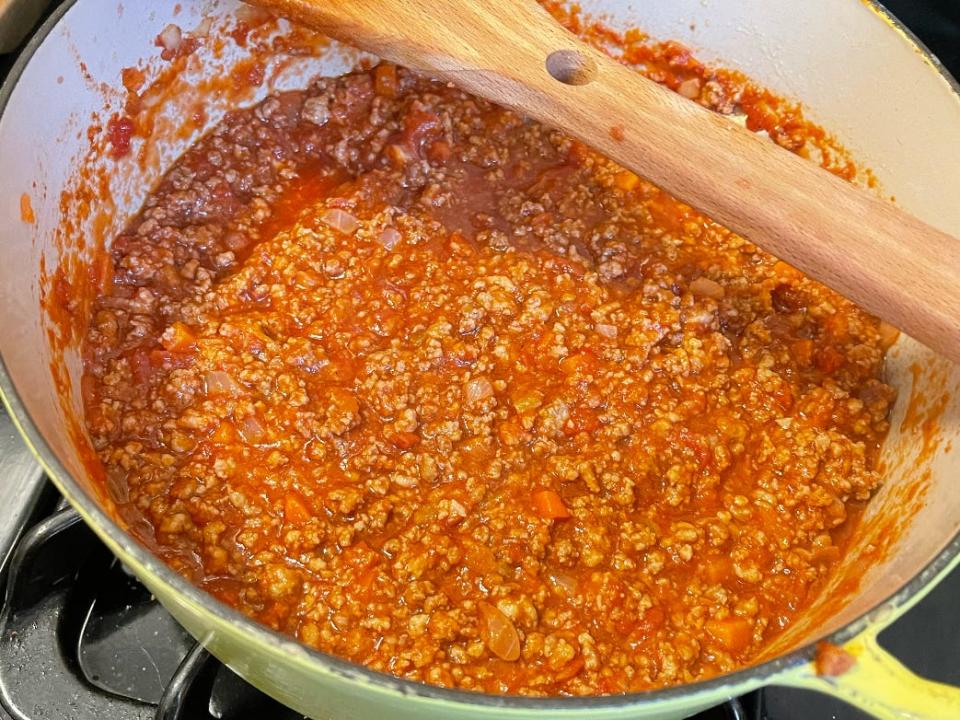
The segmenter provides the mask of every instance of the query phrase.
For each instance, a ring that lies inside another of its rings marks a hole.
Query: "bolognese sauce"
[[[743,667],[807,605],[841,554],[843,529],[881,480],[874,466],[894,392],[881,379],[887,334],[876,318],[564,134],[402,68],[383,64],[236,110],[175,164],[110,250],[113,285],[96,303],[85,348],[85,418],[115,502],[168,564],[221,600],[308,645],[404,678],[478,691],[537,695],[621,693],[692,681]],[[671,44],[644,54],[644,71],[714,110],[730,112],[749,95],[748,87],[680,73],[692,62]],[[804,135],[796,122],[786,129],[766,118],[772,137],[799,150]]]

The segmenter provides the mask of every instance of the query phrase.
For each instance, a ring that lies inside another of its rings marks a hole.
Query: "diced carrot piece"
[[[565,374],[569,375],[590,376],[598,365],[596,357],[590,351],[582,351],[570,355],[560,362],[560,368]]]
[[[236,430],[233,424],[227,420],[223,420],[218,427],[210,437],[213,442],[220,444],[228,444],[234,441],[237,436]]]
[[[539,515],[544,518],[551,519],[560,519],[570,517],[570,513],[559,494],[552,490],[541,490],[534,493],[533,498],[534,507]]]
[[[491,550],[485,546],[473,541],[465,541],[463,545],[465,565],[474,573],[484,575],[496,571],[498,567],[496,558]]]
[[[784,382],[777,386],[771,393],[771,394],[786,412],[788,412],[794,407],[794,395],[789,385]]]
[[[550,351],[557,338],[556,334],[550,330],[546,330],[537,341],[534,347],[535,356],[539,357],[544,361],[553,361],[553,356]]]
[[[377,66],[374,71],[374,88],[377,95],[388,97],[393,97],[396,95],[398,83],[396,66],[386,63]]]
[[[476,465],[480,465],[487,462],[493,453],[493,449],[490,442],[486,437],[478,436],[461,442],[459,450],[464,461]]]
[[[844,313],[836,313],[829,315],[821,321],[823,328],[831,339],[840,343],[849,337],[850,333],[849,319]]]
[[[843,365],[845,360],[843,355],[832,346],[825,346],[816,354],[814,362],[817,368],[825,373],[833,373],[840,369]]]
[[[182,352],[192,347],[196,343],[196,338],[190,330],[184,323],[177,321],[172,324],[163,334],[160,342],[167,351],[176,352]]]
[[[299,497],[297,493],[291,492],[285,495],[284,500],[284,517],[286,521],[297,524],[301,524],[311,519],[312,515],[303,500]]]
[[[708,620],[705,624],[705,629],[728,650],[735,653],[741,652],[750,644],[752,637],[752,627],[748,621],[738,618],[730,618],[723,620]]]
[[[504,445],[511,446],[517,445],[521,443],[523,439],[524,430],[520,424],[516,419],[511,419],[505,421],[498,426],[497,430],[499,439]]]
[[[420,436],[415,433],[405,432],[390,431],[385,434],[386,439],[397,448],[403,450],[408,450],[415,446],[420,440]]]
[[[635,174],[624,169],[616,174],[613,181],[615,186],[622,191],[628,192],[636,188],[639,183],[639,177]]]
[[[517,412],[521,415],[529,411],[533,411],[539,408],[543,402],[543,393],[535,389],[529,388],[522,388],[511,391],[511,400]]]
[[[709,583],[714,584],[721,583],[729,577],[732,571],[732,560],[728,557],[716,557],[706,561],[703,572],[706,579]]]

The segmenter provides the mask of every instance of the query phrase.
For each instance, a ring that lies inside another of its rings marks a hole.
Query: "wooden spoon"
[[[952,360],[960,362],[960,241],[861,189],[651,81],[593,49],[564,29],[533,0],[253,0],[253,4],[274,10],[388,60],[439,76],[477,95],[567,132],[780,258],[836,290]]]

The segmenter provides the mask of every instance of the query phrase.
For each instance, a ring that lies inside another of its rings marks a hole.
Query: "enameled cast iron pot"
[[[128,535],[98,501],[68,428],[68,413],[79,408],[76,351],[53,359],[41,310],[41,259],[52,269],[62,255],[53,235],[63,219],[58,203],[88,146],[84,129],[92,114],[120,101],[121,69],[157,54],[154,38],[171,21],[186,30],[200,25],[206,16],[222,19],[236,12],[239,4],[230,0],[131,1],[75,0],[62,7],[28,47],[0,93],[0,236],[2,259],[0,266],[0,387],[9,410],[31,448],[59,488],[103,540],[192,634],[239,674],[284,703],[311,716],[338,720],[446,718],[681,718],[763,684],[787,684],[831,692],[884,718],[960,718],[960,691],[916,679],[877,646],[876,634],[910,607],[960,560],[960,370],[905,337],[891,351],[888,374],[900,392],[884,457],[887,481],[869,506],[851,552],[839,569],[832,589],[753,667],[703,683],[619,697],[532,699],[490,696],[442,689],[402,681],[308,649],[249,620],[187,583]],[[880,7],[863,0],[592,0],[581,3],[588,13],[602,13],[612,27],[641,27],[659,39],[675,38],[691,46],[702,59],[741,70],[781,94],[804,101],[810,117],[834,132],[858,160],[874,170],[883,190],[913,214],[960,236],[960,100],[955,83],[923,48]],[[99,232],[109,238],[121,228],[164,168],[196,138],[202,127],[186,137],[161,123],[152,139],[157,160],[142,167],[131,158],[117,163],[110,179],[113,209],[106,227],[94,227],[92,217],[79,225],[92,238]],[[301,59],[276,68],[277,86],[302,86],[312,74],[337,74],[347,69],[343,53],[330,52],[321,59]],[[827,638],[858,658],[855,667],[840,677],[818,677],[813,666],[817,641]],[[240,60],[247,49],[225,42],[224,57],[215,62],[207,46],[197,51],[208,74],[221,63]],[[72,397],[60,397],[49,366],[51,359],[64,364],[73,376]],[[218,121],[229,100],[206,97],[207,127]],[[22,221],[21,200],[29,193],[36,222]],[[186,88],[168,101],[183,103],[195,91]]]

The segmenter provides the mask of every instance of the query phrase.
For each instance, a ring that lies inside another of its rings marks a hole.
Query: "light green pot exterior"
[[[186,2],[175,17],[173,1],[129,6],[123,15],[104,24],[105,5],[96,0],[77,0],[53,16],[39,39],[27,51],[0,96],[0,210],[3,214],[4,265],[0,268],[0,298],[8,312],[0,318],[0,390],[13,419],[50,476],[97,534],[195,637],[243,677],[282,702],[319,720],[537,718],[675,719],[687,716],[765,684],[786,684],[817,689],[869,705],[841,680],[824,680],[810,671],[814,640],[829,636],[832,643],[858,648],[858,636],[870,638],[919,599],[960,560],[960,494],[952,491],[960,471],[960,373],[906,338],[891,353],[891,379],[904,390],[897,407],[888,450],[893,476],[910,478],[922,463],[929,476],[929,491],[893,557],[864,575],[861,595],[821,626],[803,629],[786,653],[764,664],[705,682],[648,693],[614,697],[537,699],[481,695],[424,686],[377,673],[306,648],[251,621],[184,581],[116,525],[88,493],[80,461],[63,429],[62,411],[47,369],[50,354],[39,313],[39,258],[55,267],[58,252],[50,239],[59,220],[56,201],[84,144],[76,132],[98,101],[76,67],[76,56],[83,58],[94,78],[118,86],[120,69],[154,53],[153,38],[172,19],[188,29],[206,12],[222,15],[234,11],[235,2]],[[649,0],[643,3],[598,0],[582,3],[586,9],[606,12],[612,24],[641,25],[659,37],[676,37],[693,46],[702,57],[741,68],[775,90],[806,100],[813,117],[837,132],[907,209],[960,236],[960,102],[951,83],[899,27],[861,0]],[[921,457],[917,439],[902,430],[909,388],[935,398],[951,394],[943,413],[939,449]],[[119,206],[110,233],[121,227],[159,171],[120,164],[114,194]],[[956,699],[946,690],[916,684],[895,667],[884,682],[903,685],[886,705],[869,706],[879,717],[893,717],[910,703],[910,693],[946,693],[943,708]],[[33,187],[38,225],[19,223],[19,198]],[[895,482],[889,481],[872,503],[871,512],[896,507]],[[167,164],[194,138],[185,138],[160,148]],[[292,69],[281,85],[297,86],[311,68]],[[343,71],[343,60],[332,57],[320,69],[328,73]],[[213,104],[209,122],[215,122],[225,108]],[[914,376],[909,367],[918,363],[929,370]],[[939,717],[923,707],[913,717]],[[816,30],[827,23],[838,37]],[[63,359],[77,373],[77,357]],[[864,653],[864,668],[877,667]]]

